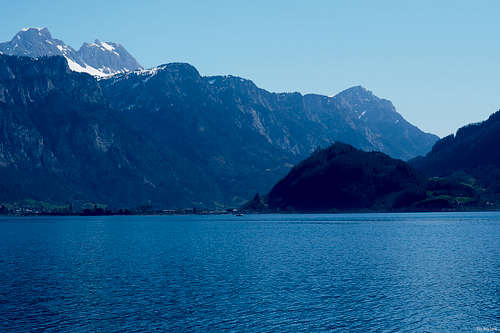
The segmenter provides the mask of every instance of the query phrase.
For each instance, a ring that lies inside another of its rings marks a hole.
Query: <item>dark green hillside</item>
[[[490,206],[499,206],[495,203],[500,201],[500,153],[499,149],[500,139],[500,111],[493,114],[484,122],[468,125],[459,129],[455,135],[451,135],[439,140],[425,157],[421,157],[411,160],[410,164],[418,170],[428,176],[434,176],[452,178],[460,178],[460,181],[482,189],[482,196],[490,202]]]
[[[489,207],[482,196],[483,190],[464,174],[456,174],[452,177],[436,177],[428,178],[403,161],[391,158],[381,152],[364,152],[344,143],[336,143],[328,148],[315,151],[311,156],[294,167],[289,174],[276,184],[267,196],[256,196],[242,208],[247,211],[260,212],[323,212],[346,211],[430,211],[484,209]]]
[[[340,143],[336,143],[326,149],[317,151],[304,161],[299,164],[283,179],[275,185],[269,194],[268,199],[269,206],[283,210],[318,211],[334,209],[347,210],[366,209],[389,208],[403,204],[403,201],[416,201],[420,199],[425,199],[425,180],[403,161],[394,159],[382,153],[376,152],[365,152],[348,145]]]

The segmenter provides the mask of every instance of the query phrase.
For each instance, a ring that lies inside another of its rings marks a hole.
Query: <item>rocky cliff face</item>
[[[360,86],[345,90],[332,98],[333,102],[339,110],[345,110],[349,117],[348,123],[353,124],[357,131],[363,133],[366,139],[375,150],[383,152],[393,157],[406,160],[415,156],[426,154],[438,139],[436,135],[423,132],[415,126],[406,121],[396,110],[393,104],[389,100],[379,98],[371,92]]]
[[[92,76],[70,71],[63,57],[37,58],[0,56],[0,181],[1,185],[0,200],[10,201],[28,198],[54,202],[92,201],[129,206],[149,201],[165,206],[185,206],[193,197],[205,202],[210,199],[210,185],[198,176],[204,174],[197,168],[193,169],[192,164],[185,162],[165,147],[157,147],[150,141],[127,127],[127,121],[119,114],[109,108],[98,83]],[[194,189],[199,189],[201,193],[194,195]],[[195,175],[186,179],[185,174]]]
[[[144,137],[148,137],[160,147],[168,147],[178,155],[204,170],[204,177],[214,183],[211,192],[218,192],[220,196],[213,196],[215,201],[232,205],[243,201],[261,189],[267,189],[274,181],[284,175],[297,160],[293,155],[270,142],[256,129],[252,115],[245,114],[224,103],[211,89],[204,78],[200,76],[197,70],[188,64],[175,63],[166,65],[150,70],[119,75],[99,81],[107,100],[113,108],[130,120],[130,126]],[[194,177],[193,173],[185,177]]]
[[[24,107],[32,103],[40,102],[44,100],[51,94],[59,94],[67,96],[77,102],[88,103],[104,103],[104,98],[100,87],[95,79],[87,75],[75,75],[69,68],[63,57],[43,57],[37,58],[0,56],[0,79],[2,83],[0,87],[0,102],[11,106]]]
[[[342,140],[368,150],[382,149],[400,157],[415,156],[419,151],[411,147],[413,141],[424,147],[435,138],[412,127],[417,135],[408,130],[408,124],[394,111],[391,102],[380,100],[360,87],[356,96],[341,94],[333,98],[322,96],[293,93],[275,94],[258,88],[250,81],[232,76],[202,77],[193,66],[178,63],[163,65],[153,69],[129,72],[98,80],[89,75],[71,71],[63,57],[49,57],[31,58],[0,55],[0,178],[4,195],[2,199],[33,198],[58,201],[89,200],[121,206],[131,206],[149,201],[160,207],[209,207],[240,204],[258,192],[264,193],[293,166],[320,145],[327,145],[336,140]],[[385,138],[392,129],[394,143]],[[403,127],[391,126],[397,120],[403,123]]]
[[[336,141],[342,141],[363,149],[381,151],[398,158],[407,159],[428,152],[438,138],[434,135],[423,132],[410,124],[397,112],[390,101],[381,99],[362,87],[354,87],[332,97],[310,94],[304,96],[298,93],[270,93],[257,87],[250,81],[234,77],[213,77],[205,79],[210,83],[210,88],[227,104],[231,104],[243,113],[251,115],[256,129],[271,142],[284,149],[304,158],[318,146],[327,146]]]
[[[201,77],[194,68],[186,64],[169,64],[150,70],[115,76],[101,82],[106,95],[114,108],[125,111],[150,113],[157,110],[168,114],[170,109],[189,108],[199,117],[208,119],[214,115],[201,111],[207,108],[224,111],[216,121],[223,119],[240,130],[248,130],[259,136],[273,146],[300,159],[304,158],[319,146],[327,146],[336,141],[346,142],[362,149],[381,151],[397,158],[408,159],[428,152],[439,137],[421,131],[409,123],[397,112],[390,101],[378,98],[369,91],[361,87],[351,88],[333,97],[317,95],[302,95],[298,93],[272,93],[259,88],[251,81],[231,76]]]

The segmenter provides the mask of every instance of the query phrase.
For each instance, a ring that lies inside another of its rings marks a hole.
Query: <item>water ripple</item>
[[[338,215],[253,215],[242,217],[223,216],[139,217],[0,218],[0,331],[24,332],[41,330],[52,332],[66,331],[77,332],[212,331],[226,330],[270,332],[279,331],[378,331],[389,332],[412,331],[474,331],[478,328],[500,329],[500,213],[468,213],[464,214],[360,214]]]

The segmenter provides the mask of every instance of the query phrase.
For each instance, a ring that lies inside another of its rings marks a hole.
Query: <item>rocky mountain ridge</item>
[[[435,135],[425,133],[409,123],[397,112],[390,101],[376,97],[373,93],[360,86],[350,88],[332,97],[312,94],[303,95],[299,93],[273,93],[257,87],[252,81],[234,76],[201,76],[195,68],[188,64],[166,64],[152,69],[121,74],[106,78],[101,81],[101,86],[115,109],[124,111],[149,113],[160,110],[164,112],[181,107],[181,103],[188,105],[197,100],[205,99],[204,104],[190,106],[203,109],[210,103],[214,107],[228,110],[222,117],[233,117],[233,124],[238,128],[249,127],[271,144],[294,155],[304,158],[319,146],[327,146],[336,141],[346,142],[364,150],[381,151],[397,158],[408,159],[427,153],[438,139]],[[181,92],[185,96],[174,96],[173,92]],[[188,99],[187,90],[192,92]],[[173,101],[178,97],[182,99]]]
[[[8,55],[36,57],[61,55],[66,59],[71,70],[78,72],[84,72],[92,75],[101,77],[123,72],[141,69],[143,68],[126,49],[121,44],[110,42],[102,42],[97,40],[93,43],[84,43],[77,51],[70,46],[65,44],[62,40],[54,39],[47,28],[25,28],[20,31],[8,42],[0,43],[0,53]]]
[[[434,136],[424,133],[400,120],[403,127],[395,126],[393,135],[403,141],[392,148],[384,137],[389,134],[384,125],[394,124],[398,114],[391,108],[391,104],[358,87],[359,94],[352,97],[344,92],[333,98],[295,93],[272,93],[259,88],[249,80],[231,76],[202,77],[192,65],[177,63],[163,65],[153,69],[128,72],[99,79],[86,74],[71,71],[63,57],[42,57],[34,58],[0,55],[0,177],[3,188],[3,200],[35,199],[68,202],[85,200],[123,207],[149,202],[157,207],[218,207],[239,205],[258,192],[264,193],[293,166],[319,146],[329,145],[332,141],[343,140],[368,150],[394,149],[390,152],[411,158],[419,152],[412,148],[416,141],[419,148],[430,146]],[[387,117],[370,117],[378,113],[387,113]],[[365,135],[368,130],[375,134],[369,138]]]

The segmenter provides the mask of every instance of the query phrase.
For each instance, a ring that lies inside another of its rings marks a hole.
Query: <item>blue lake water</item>
[[[164,331],[216,331],[228,329],[239,331],[456,331],[500,331],[500,213],[430,213],[424,214],[283,215],[213,216],[91,217],[72,217],[0,218],[0,332],[24,332],[40,330],[81,332]]]

